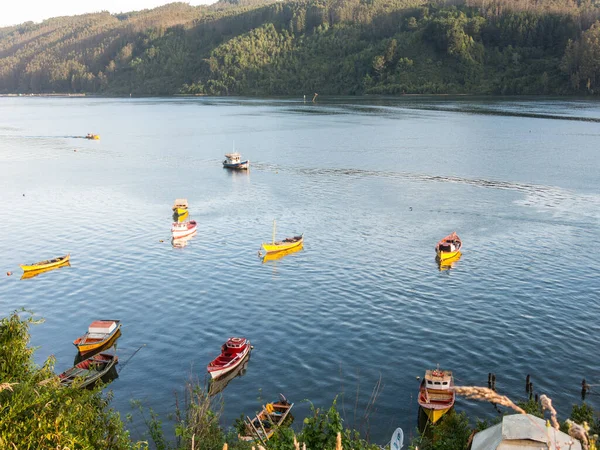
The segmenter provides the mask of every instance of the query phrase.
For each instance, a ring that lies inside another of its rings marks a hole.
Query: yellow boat
[[[91,323],[86,333],[82,336],[76,339],[73,343],[77,348],[80,354],[82,354],[102,348],[107,348],[111,346],[120,335],[121,324],[119,320],[99,320]]]
[[[20,265],[24,272],[45,269],[61,265],[70,260],[70,254],[56,258],[35,263],[28,265]]]
[[[441,271],[448,270],[452,268],[453,268],[455,263],[460,260],[462,253],[461,255],[460,251],[452,257],[440,260],[439,258],[437,259],[439,266],[439,270]]]
[[[174,215],[183,215],[187,213],[188,213],[188,203],[187,199],[183,198],[179,198],[175,200],[172,208]]]
[[[460,254],[460,251],[462,247],[462,241],[455,232],[454,232],[440,240],[436,245],[435,249],[437,257],[440,261],[444,261],[455,257]]]
[[[301,251],[303,249],[303,245],[301,243],[301,245],[285,250],[276,252],[266,253],[263,257],[262,262],[264,263],[270,261],[275,261],[281,259],[287,255]]]
[[[271,243],[263,243],[262,247],[265,251],[267,253],[279,252],[287,250],[303,245],[303,234],[299,236],[295,236],[290,238],[287,238],[281,241],[275,241],[276,222],[273,220],[273,238]]]
[[[59,265],[43,269],[33,270],[27,271],[23,273],[20,279],[22,280],[32,278],[37,276],[43,273],[48,272],[59,269],[63,267],[70,267],[70,265],[69,261],[67,261]]]
[[[184,212],[180,213],[179,213],[176,211],[174,211],[173,215],[174,221],[179,222],[183,222],[187,220],[188,218],[188,214],[189,214],[188,210],[184,210]]]
[[[99,135],[88,133],[90,134],[86,135],[86,139],[95,140],[99,140],[100,138],[100,136]]]

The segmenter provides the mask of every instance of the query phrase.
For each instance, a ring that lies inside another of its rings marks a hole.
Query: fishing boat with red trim
[[[252,348],[249,340],[242,337],[230,337],[222,346],[220,355],[208,364],[207,369],[213,379],[221,376],[233,370],[244,361],[245,356],[249,354]]]
[[[452,372],[448,370],[440,370],[439,367],[434,370],[427,370],[421,384],[419,392],[418,403],[426,414],[431,423],[435,423],[447,412],[451,409],[455,401],[455,392],[453,389],[454,385]]]
[[[436,245],[435,249],[437,257],[439,261],[443,261],[452,258],[454,258],[459,255],[462,247],[462,242],[456,232],[452,232],[451,234],[445,237],[439,241]]]
[[[192,220],[191,221],[181,222],[173,222],[171,229],[172,236],[176,239],[191,235],[191,234],[195,233],[197,229],[197,225],[196,221]]]

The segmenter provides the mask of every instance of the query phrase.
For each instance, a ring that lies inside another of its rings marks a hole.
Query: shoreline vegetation
[[[347,0],[220,0],[212,5],[191,6],[185,3],[172,3],[154,9],[117,14],[103,12],[54,18],[38,23],[31,22],[0,28],[0,94],[98,94],[110,96],[232,95],[241,96],[262,96],[343,95],[462,94],[485,95],[596,95],[600,93],[600,1],[594,0]]]
[[[367,430],[347,428],[335,400],[329,408],[318,408],[311,404],[311,414],[301,420],[301,429],[284,426],[278,428],[272,438],[262,444],[239,441],[237,436],[243,426],[243,415],[228,429],[224,429],[220,421],[222,402],[211,397],[205,388],[197,381],[188,382],[182,399],[176,398],[174,415],[174,429],[171,434],[164,430],[161,418],[151,409],[147,409],[138,401],[131,400],[147,427],[149,439],[145,441],[133,441],[119,413],[110,408],[111,391],[102,391],[107,386],[101,384],[92,389],[80,389],[76,381],[72,387],[62,387],[54,371],[54,358],[50,357],[41,368],[33,363],[34,348],[29,347],[29,327],[44,322],[34,319],[33,312],[19,310],[0,320],[0,448],[113,449],[142,450],[152,448],[163,450],[240,450],[253,448],[270,450],[331,449],[377,450],[390,447],[388,442],[382,446],[368,442],[368,422],[381,387],[378,381],[362,421],[367,426]],[[547,426],[563,431],[581,442],[584,449],[597,450],[596,441],[600,432],[600,422],[595,411],[587,403],[575,404],[568,419],[561,424],[548,396],[534,394],[529,374],[525,380],[529,398],[516,404],[509,399],[495,392],[495,375],[490,374],[487,387],[456,387],[454,391],[465,399],[490,402],[500,414],[491,422],[470,418],[463,412],[449,411],[436,425],[427,425],[404,447],[413,450],[467,450],[475,433],[501,421],[507,413],[527,413],[547,420]],[[583,380],[582,396],[591,388]]]

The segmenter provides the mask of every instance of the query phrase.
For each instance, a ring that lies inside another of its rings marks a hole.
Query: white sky
[[[52,17],[82,14],[107,10],[114,13],[134,11],[153,8],[165,4],[173,2],[175,0],[3,0],[0,9],[0,27],[18,24],[28,21],[38,22]],[[214,3],[217,0],[190,0],[186,3],[193,5]]]

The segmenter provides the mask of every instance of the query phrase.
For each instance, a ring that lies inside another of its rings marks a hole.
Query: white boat
[[[235,152],[233,153],[224,154],[226,159],[223,162],[224,168],[236,169],[241,170],[245,170],[249,168],[249,160],[241,161],[241,157],[240,153]]]
[[[251,349],[250,341],[245,338],[232,337],[227,340],[227,342],[221,346],[221,354],[208,364],[207,369],[213,379],[215,379],[233,370],[241,364],[249,353]]]
[[[184,237],[195,233],[197,229],[197,225],[196,221],[192,220],[191,221],[181,222],[173,222],[171,229],[172,235],[175,239]]]

